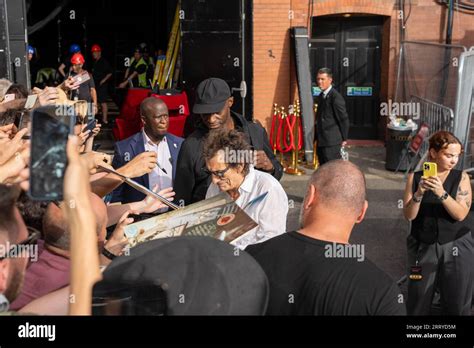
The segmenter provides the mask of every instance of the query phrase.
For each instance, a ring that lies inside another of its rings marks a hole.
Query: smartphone
[[[20,131],[23,121],[24,112],[21,112],[16,114],[14,124],[18,131],[19,129]]]
[[[425,178],[437,176],[437,164],[433,162],[424,162],[423,165],[423,177]]]
[[[69,134],[73,134],[73,129],[75,122],[75,116],[64,115],[60,114],[62,108],[53,105],[35,109],[32,113],[31,147],[30,164],[30,187],[28,193],[31,199],[35,200],[50,201],[61,201],[63,198],[63,182],[67,164],[67,160],[66,147]]]
[[[89,121],[86,126],[82,129],[82,132],[85,132],[89,130],[92,131],[96,126],[97,122],[98,121],[94,119],[90,121]]]
[[[5,103],[10,101],[15,100],[15,94],[6,94],[4,97],[3,102]]]

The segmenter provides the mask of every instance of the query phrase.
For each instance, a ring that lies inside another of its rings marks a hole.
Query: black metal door
[[[333,84],[345,99],[351,125],[349,135],[350,139],[377,139],[377,126],[380,104],[381,48],[382,18],[375,16],[371,17],[315,17],[313,21],[313,31],[311,40],[310,55],[313,81],[315,81],[315,74],[320,67],[329,67],[333,72]]]
[[[251,28],[252,0],[229,0],[225,1],[215,0],[182,0],[181,4],[184,17],[181,21],[182,43],[182,85],[190,92],[192,100],[194,90],[201,81],[210,77],[218,77],[224,79],[233,90],[234,102],[233,110],[242,114],[248,118],[252,118],[251,83],[252,72],[251,67],[252,57]],[[246,96],[242,97],[240,91],[242,81],[245,81],[247,91]]]

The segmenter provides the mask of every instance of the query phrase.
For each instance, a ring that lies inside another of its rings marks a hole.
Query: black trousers
[[[341,159],[341,153],[340,155],[341,145],[334,145],[336,146],[317,147],[317,153],[319,164],[322,165],[332,160]]]
[[[432,244],[425,244],[418,241],[410,235],[407,240],[408,262],[408,277],[411,273],[410,268],[415,265],[418,259],[418,266],[422,266],[422,280],[408,280],[408,288],[407,311],[408,315],[430,315],[433,298],[436,288],[440,293],[440,302],[443,315],[470,315],[473,290],[474,264],[474,242],[471,232],[463,236],[453,241],[442,245],[438,243]]]

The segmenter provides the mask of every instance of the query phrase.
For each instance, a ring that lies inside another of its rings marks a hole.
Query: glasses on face
[[[8,255],[0,256],[0,261],[1,261],[9,257],[9,255],[18,255],[17,251],[19,246],[36,245],[37,242],[41,234],[39,231],[31,227],[27,227],[28,235],[28,237],[24,240],[14,245],[12,245],[7,254]]]
[[[230,165],[228,165],[225,169],[217,171],[212,171],[206,168],[204,168],[204,170],[207,174],[215,176],[219,178],[220,179],[224,178],[226,172],[230,169]]]

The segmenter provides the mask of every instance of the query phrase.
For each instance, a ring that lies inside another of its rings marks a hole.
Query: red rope
[[[297,150],[301,150],[303,141],[302,140],[302,135],[303,137],[301,118],[299,117],[297,117],[298,125],[298,139]]]
[[[293,132],[296,119],[295,115],[294,114],[290,114],[287,118],[287,127],[285,127],[283,135],[283,139],[284,145],[287,149],[287,151],[295,150],[294,149],[294,136]],[[289,145],[287,142],[288,138],[290,140]]]

